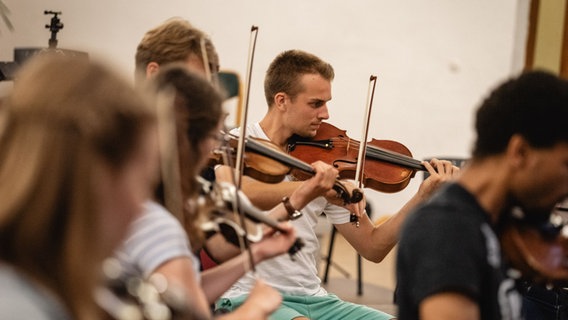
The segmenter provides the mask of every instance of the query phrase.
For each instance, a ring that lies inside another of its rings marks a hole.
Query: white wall
[[[171,16],[182,16],[210,34],[220,53],[222,67],[236,70],[245,75],[251,25],[257,25],[259,30],[251,87],[249,121],[259,120],[266,110],[262,90],[263,75],[270,61],[282,50],[297,48],[313,52],[333,64],[337,73],[330,105],[331,123],[348,131],[347,135],[355,139],[360,139],[369,75],[377,75],[378,79],[369,137],[396,140],[406,145],[417,159],[434,156],[468,157],[473,136],[472,129],[473,110],[489,89],[505,77],[519,70],[522,66],[528,15],[528,0],[431,0],[384,1],[370,0],[343,1],[319,0],[250,0],[232,1],[210,0],[93,0],[2,0],[10,9],[15,31],[10,33],[0,22],[0,61],[13,61],[13,47],[47,46],[49,31],[44,28],[50,17],[43,14],[44,9],[62,11],[61,19],[65,26],[58,34],[59,47],[87,51],[94,57],[105,57],[128,77],[132,76],[135,47],[145,32]],[[407,189],[399,193],[386,195],[370,190],[366,193],[378,214],[394,212],[415,192],[422,177],[420,172]],[[9,82],[0,82],[0,95],[10,87]]]

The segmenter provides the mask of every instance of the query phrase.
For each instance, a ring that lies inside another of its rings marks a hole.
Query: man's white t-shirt
[[[300,251],[295,254],[293,259],[286,254],[262,262],[255,266],[256,272],[255,276],[250,272],[246,274],[238,281],[224,294],[222,298],[232,298],[247,294],[252,290],[257,278],[261,279],[276,289],[290,295],[327,295],[326,291],[321,285],[321,280],[317,273],[317,259],[319,255],[320,245],[315,230],[319,215],[324,213],[330,223],[335,224],[349,223],[350,215],[349,211],[344,208],[328,203],[324,197],[318,197],[301,210],[303,215],[298,219],[291,222],[295,228],[297,236],[302,239],[305,245]],[[247,136],[269,140],[259,124],[255,123],[247,126]],[[235,128],[230,132],[236,135],[240,134],[239,128]],[[286,180],[290,180],[288,176]]]

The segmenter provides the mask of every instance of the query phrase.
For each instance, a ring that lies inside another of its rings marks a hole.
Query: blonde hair
[[[186,20],[179,18],[172,18],[147,32],[138,45],[135,57],[136,80],[140,79],[142,74],[144,74],[147,66],[150,62],[155,62],[162,66],[174,62],[182,62],[188,59],[189,56],[193,55],[199,58],[203,64],[205,62],[202,54],[203,44],[209,64],[209,68],[214,76],[219,71],[219,57],[215,48],[210,38],[202,31],[194,27]]]
[[[12,93],[3,102],[0,111],[0,193],[3,199],[0,203],[0,260],[13,266],[56,294],[67,307],[74,318],[86,319],[95,317],[97,310],[91,295],[100,274],[99,268],[103,258],[111,254],[114,248],[105,245],[104,230],[98,230],[100,226],[96,185],[97,176],[103,167],[119,171],[127,164],[137,149],[142,136],[155,122],[154,113],[146,102],[124,81],[118,78],[104,66],[81,59],[48,55],[32,59],[18,73]]]

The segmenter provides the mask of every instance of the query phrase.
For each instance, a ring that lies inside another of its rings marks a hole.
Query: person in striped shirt
[[[164,275],[170,285],[183,288],[187,294],[186,302],[204,318],[211,317],[209,306],[247,271],[248,253],[243,253],[230,260],[204,272],[199,272],[199,262],[193,253],[201,247],[204,240],[200,227],[200,222],[207,218],[207,212],[196,210],[195,206],[183,205],[183,224],[170,213],[161,200],[163,196],[158,188],[157,196],[146,204],[144,213],[132,226],[131,231],[122,248],[116,253],[116,257],[121,263],[126,275],[148,278],[156,274]],[[222,97],[218,90],[200,75],[192,72],[184,64],[172,64],[168,66],[163,66],[152,81],[159,93],[173,88],[174,93],[173,102],[179,159],[180,183],[179,187],[184,201],[195,198],[202,188],[196,178],[207,163],[208,157],[212,149],[217,147],[219,134],[223,120]],[[280,305],[280,293],[258,280],[255,288],[247,303],[237,310],[221,317],[239,319],[264,319]],[[337,170],[326,164],[320,163],[313,164],[317,174],[289,197],[297,204],[306,204],[331,189],[337,175]],[[287,252],[296,240],[294,229],[288,223],[281,223],[280,227],[288,232],[273,233],[262,241],[251,245],[252,258],[255,264]],[[279,214],[289,212],[282,203],[271,209]]]

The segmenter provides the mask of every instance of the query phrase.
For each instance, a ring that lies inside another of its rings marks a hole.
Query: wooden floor
[[[332,255],[332,261],[328,277],[328,282],[324,286],[328,291],[334,293],[344,300],[366,305],[396,316],[396,307],[393,303],[393,293],[395,286],[395,265],[396,247],[381,263],[377,264],[362,259],[362,274],[363,286],[361,295],[357,295],[357,255],[355,251],[339,233],[337,232]],[[323,279],[323,274],[326,264],[325,260],[328,250],[329,239],[331,232],[323,232],[320,238],[322,245],[322,258],[319,266],[320,274]]]

